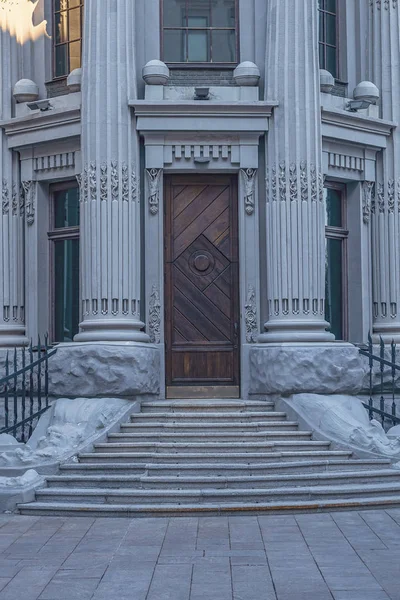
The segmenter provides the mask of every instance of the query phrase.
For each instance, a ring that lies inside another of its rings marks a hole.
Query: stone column
[[[83,171],[81,177],[81,223],[82,315],[81,330],[74,341],[148,341],[148,336],[140,330],[145,326],[140,319],[140,218],[138,168],[138,139],[128,105],[128,100],[136,97],[134,1],[130,0],[85,0],[82,96],[82,157]]]
[[[377,161],[377,176],[371,214],[373,280],[373,331],[376,336],[381,336],[386,341],[400,341],[400,169],[400,131],[397,125],[388,141],[387,147]],[[400,124],[400,7],[397,0],[371,0],[369,9],[370,13],[369,48],[369,77],[381,91],[381,118]]]
[[[18,156],[8,149],[7,141],[4,130],[0,129],[0,180],[2,200],[2,208],[0,214],[0,346],[16,346],[28,343],[25,333],[24,260],[24,194],[20,184]],[[20,49],[15,37],[10,34],[8,29],[3,21],[4,27],[0,27],[0,120],[9,120],[12,116],[12,90],[20,75],[18,68]]]
[[[260,336],[259,341],[272,343],[295,342],[323,342],[333,340],[334,336],[327,331],[328,324],[324,319],[325,277],[325,208],[323,191],[322,152],[318,50],[318,5],[316,0],[269,0],[266,64],[266,99],[278,101],[280,106],[274,110],[267,139],[267,196],[266,219],[267,253],[267,275],[269,319],[265,325],[266,332]]]

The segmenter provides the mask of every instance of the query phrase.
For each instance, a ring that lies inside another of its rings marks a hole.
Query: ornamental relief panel
[[[163,171],[163,169],[158,168],[154,168],[150,169],[146,169],[146,173],[148,178],[149,188],[148,202],[149,206],[149,210],[152,215],[156,215],[159,210],[160,184],[161,179]]]
[[[375,192],[371,198],[371,214],[393,214],[397,204],[397,210],[400,214],[400,178],[396,181],[392,178],[387,180],[386,184],[381,182],[376,183]]]
[[[382,6],[386,9],[384,10],[389,10],[391,6],[395,9],[398,5],[398,0],[370,0],[370,5],[372,8],[372,10],[375,6],[378,10],[381,10]]]
[[[80,202],[96,201],[105,202],[111,201],[112,202],[135,202],[137,199],[137,178],[134,170],[130,171],[126,162],[119,165],[117,161],[112,161],[108,164],[103,162],[99,166],[94,162],[90,163],[77,178],[80,189]]]
[[[288,199],[291,202],[323,202],[324,197],[323,192],[324,178],[322,173],[317,171],[316,165],[312,164],[308,165],[306,161],[301,161],[300,164],[292,163],[288,165],[283,161],[277,166],[273,166],[267,176],[266,184],[267,188],[267,202],[286,202]]]

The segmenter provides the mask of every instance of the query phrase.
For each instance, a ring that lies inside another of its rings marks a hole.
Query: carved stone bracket
[[[149,183],[149,194],[148,199],[150,214],[154,215],[158,214],[159,208],[160,182],[163,170],[154,168],[152,169],[146,169],[147,174]]]
[[[247,299],[245,305],[245,316],[246,338],[247,343],[255,343],[257,340],[257,333],[258,329],[257,322],[257,316],[256,293],[254,285],[249,285],[248,290]]]
[[[160,296],[159,291],[155,283],[152,288],[152,293],[150,297],[149,306],[149,321],[148,325],[150,340],[153,343],[159,344],[161,340],[161,307]]]
[[[36,198],[36,181],[23,181],[22,185],[25,195],[25,212],[27,224],[28,226],[32,226],[35,222]]]
[[[240,169],[244,180],[245,192],[244,198],[245,206],[245,210],[248,215],[253,215],[255,208],[255,184],[257,172],[257,169],[247,168],[249,169]]]
[[[374,182],[369,181],[365,181],[362,186],[363,192],[362,204],[363,220],[365,224],[369,224],[371,215],[374,195],[374,189],[375,185]]]

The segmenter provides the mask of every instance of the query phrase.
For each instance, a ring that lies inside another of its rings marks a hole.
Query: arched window
[[[84,0],[54,0],[53,39],[54,50],[53,59],[53,74],[55,78],[66,76],[73,70],[81,66],[82,31],[83,17],[83,8]]]
[[[237,0],[162,0],[162,15],[163,25],[162,48],[163,60],[167,63],[181,63],[200,64],[205,63],[228,64],[236,64],[238,59],[237,14]]]
[[[337,0],[319,0],[319,52],[320,68],[328,70],[335,78],[338,76],[338,65],[337,52],[338,48],[337,5]]]

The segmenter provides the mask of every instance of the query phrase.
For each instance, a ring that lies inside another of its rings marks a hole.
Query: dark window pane
[[[325,10],[330,11],[328,12],[336,13],[336,0],[325,0]]]
[[[328,239],[326,241],[326,278],[325,301],[325,319],[330,323],[332,332],[338,340],[343,339],[343,275],[342,271],[343,257],[343,241],[338,239]]]
[[[179,27],[186,26],[186,0],[164,0],[163,7],[163,21],[165,27]]]
[[[54,319],[55,341],[60,342],[72,341],[74,335],[78,332],[79,320],[79,240],[64,240],[54,242],[54,278],[55,294]]]
[[[319,60],[320,68],[323,69],[325,68],[325,60],[324,51],[325,47],[324,44],[319,43]]]
[[[164,60],[167,62],[186,62],[186,35],[185,31],[175,30],[164,30]]]
[[[235,62],[236,58],[236,52],[235,45],[236,41],[235,36],[235,32],[232,30],[222,31],[224,30],[216,30],[212,32],[212,58],[213,62]]]
[[[55,228],[79,226],[79,188],[72,188],[67,190],[59,191],[54,194]]]
[[[210,0],[197,0],[194,2],[188,2],[188,27],[210,27],[211,25],[210,19],[211,13]]]
[[[195,28],[205,28],[209,27],[209,18],[206,16],[189,16],[188,19],[188,27]]]
[[[334,227],[343,227],[342,204],[342,195],[340,191],[335,189],[329,188],[325,188],[324,191],[326,202],[326,225]]]
[[[235,0],[213,0],[212,5],[212,27],[235,27]]]
[[[326,63],[325,67],[335,78],[336,76],[336,72],[337,68],[336,63],[336,47],[326,46]]]
[[[210,32],[205,30],[188,30],[188,62],[210,62],[210,43],[209,39],[210,35]]]
[[[336,17],[332,15],[328,14],[326,16],[326,42],[331,45],[334,46],[336,45]]]
[[[68,23],[67,12],[62,12],[55,15],[55,40],[57,44],[62,43],[68,41]]]
[[[68,48],[66,44],[60,46],[56,46],[55,53],[55,74],[58,78],[58,76],[68,75]]]

